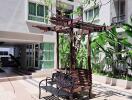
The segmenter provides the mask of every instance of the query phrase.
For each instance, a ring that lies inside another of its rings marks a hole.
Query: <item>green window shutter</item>
[[[34,15],[36,15],[36,4],[34,3],[29,2],[29,14]]]
[[[44,6],[42,5],[37,5],[37,16],[45,17],[44,16]]]

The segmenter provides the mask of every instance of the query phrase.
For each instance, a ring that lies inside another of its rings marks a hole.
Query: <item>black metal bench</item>
[[[53,86],[55,83],[57,87],[56,87],[58,91],[57,90],[58,95],[61,89],[62,90],[69,92],[69,96],[71,100],[73,97],[73,89],[75,86],[75,78],[74,80],[71,76],[61,72],[55,72],[57,73],[53,73],[52,76],[53,77],[48,77],[45,79],[41,81],[40,80],[39,87],[39,98],[41,98],[41,89],[43,89],[43,85],[41,84],[44,80],[46,82],[46,86],[48,86],[49,83],[51,87],[52,86]]]

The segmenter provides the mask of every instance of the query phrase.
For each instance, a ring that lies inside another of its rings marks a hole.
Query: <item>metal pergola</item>
[[[88,78],[90,79],[88,79],[90,83],[89,86],[90,84],[90,93],[91,95],[92,85],[92,76],[91,59],[91,48],[90,43],[91,45],[91,39],[90,34],[93,32],[99,32],[104,31],[112,28],[110,27],[109,27],[98,25],[93,24],[86,22],[80,21],[80,18],[73,19],[62,17],[64,16],[60,16],[56,17],[51,17],[50,20],[50,22],[54,25],[50,27],[46,26],[42,26],[38,25],[33,27],[39,28],[39,29],[44,31],[45,32],[52,31],[56,32],[57,42],[57,69],[59,69],[59,33],[64,33],[68,34],[71,40],[70,47],[70,70],[74,70],[76,65],[76,60],[75,62],[76,57],[73,44],[74,44],[74,38],[73,40],[74,33],[74,29],[81,29],[83,31],[83,35],[87,35],[88,37],[88,41],[87,45],[88,51],[87,49],[88,55],[87,54],[88,58],[88,68],[89,72],[88,73]]]

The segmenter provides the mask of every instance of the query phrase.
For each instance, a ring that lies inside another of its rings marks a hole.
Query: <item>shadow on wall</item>
[[[32,26],[37,26],[39,24],[28,22],[26,23],[28,28],[29,33],[39,33],[43,34],[44,32],[44,31],[39,29],[35,27]],[[45,32],[45,34],[49,35],[53,35],[53,32]],[[42,26],[41,23],[40,26]]]
[[[41,30],[37,28],[36,28],[32,26],[36,26],[38,24],[34,24],[30,22],[25,23],[27,24],[27,26],[29,33],[42,33],[43,34],[45,32]]]

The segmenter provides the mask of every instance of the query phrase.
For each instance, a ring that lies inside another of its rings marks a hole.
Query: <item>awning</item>
[[[39,43],[43,42],[43,34],[37,33],[26,33],[14,32],[4,31],[0,31],[0,42],[7,42],[22,43]]]

